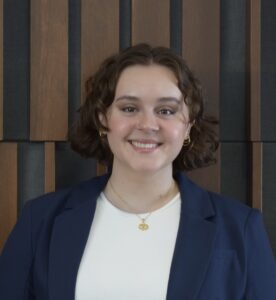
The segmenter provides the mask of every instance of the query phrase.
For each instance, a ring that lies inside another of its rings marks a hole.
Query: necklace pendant
[[[149,229],[149,225],[143,222],[145,221],[143,219],[142,223],[140,223],[138,227],[141,231],[145,231]]]

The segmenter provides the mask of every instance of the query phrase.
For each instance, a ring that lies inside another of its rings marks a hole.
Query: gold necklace
[[[144,217],[139,216],[141,215],[135,214],[140,220],[142,222],[138,224],[138,228],[142,231],[145,231],[149,229],[149,225],[146,222],[146,221],[150,216],[153,213],[151,212]],[[125,201],[118,193],[113,186],[111,182],[111,180],[109,180],[109,183],[112,190],[115,195],[126,205],[130,208],[131,208],[128,202]],[[170,193],[175,184],[175,181],[173,180],[172,184],[169,190],[166,195]]]

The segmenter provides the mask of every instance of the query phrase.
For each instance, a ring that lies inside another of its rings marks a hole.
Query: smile
[[[130,142],[135,148],[144,149],[156,149],[160,144],[158,143],[146,142],[130,141]]]

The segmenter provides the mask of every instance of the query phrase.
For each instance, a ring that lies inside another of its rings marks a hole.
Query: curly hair
[[[113,159],[113,155],[110,149],[106,138],[101,137],[99,132],[104,131],[108,131],[108,128],[104,127],[99,119],[99,115],[106,116],[108,109],[114,100],[116,87],[120,75],[125,68],[135,65],[146,65],[156,64],[167,67],[173,72],[177,79],[179,88],[183,95],[184,101],[188,108],[190,121],[193,123],[190,133],[191,142],[189,146],[184,145],[173,163],[173,171],[186,171],[210,165],[216,162],[215,153],[218,147],[218,141],[216,132],[213,128],[217,123],[216,119],[204,115],[204,99],[200,83],[188,67],[182,57],[173,53],[171,49],[164,47],[152,47],[147,44],[138,44],[122,50],[117,54],[113,55],[105,60],[100,66],[97,72],[86,81],[86,98],[84,104],[78,109],[78,116],[68,132],[69,140],[72,149],[84,157],[95,158],[100,162],[111,166]]]

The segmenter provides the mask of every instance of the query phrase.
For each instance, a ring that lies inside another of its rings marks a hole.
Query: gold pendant
[[[148,230],[149,226],[148,224],[144,223],[144,220],[141,221],[143,222],[139,224],[138,228],[143,231],[144,231]]]

